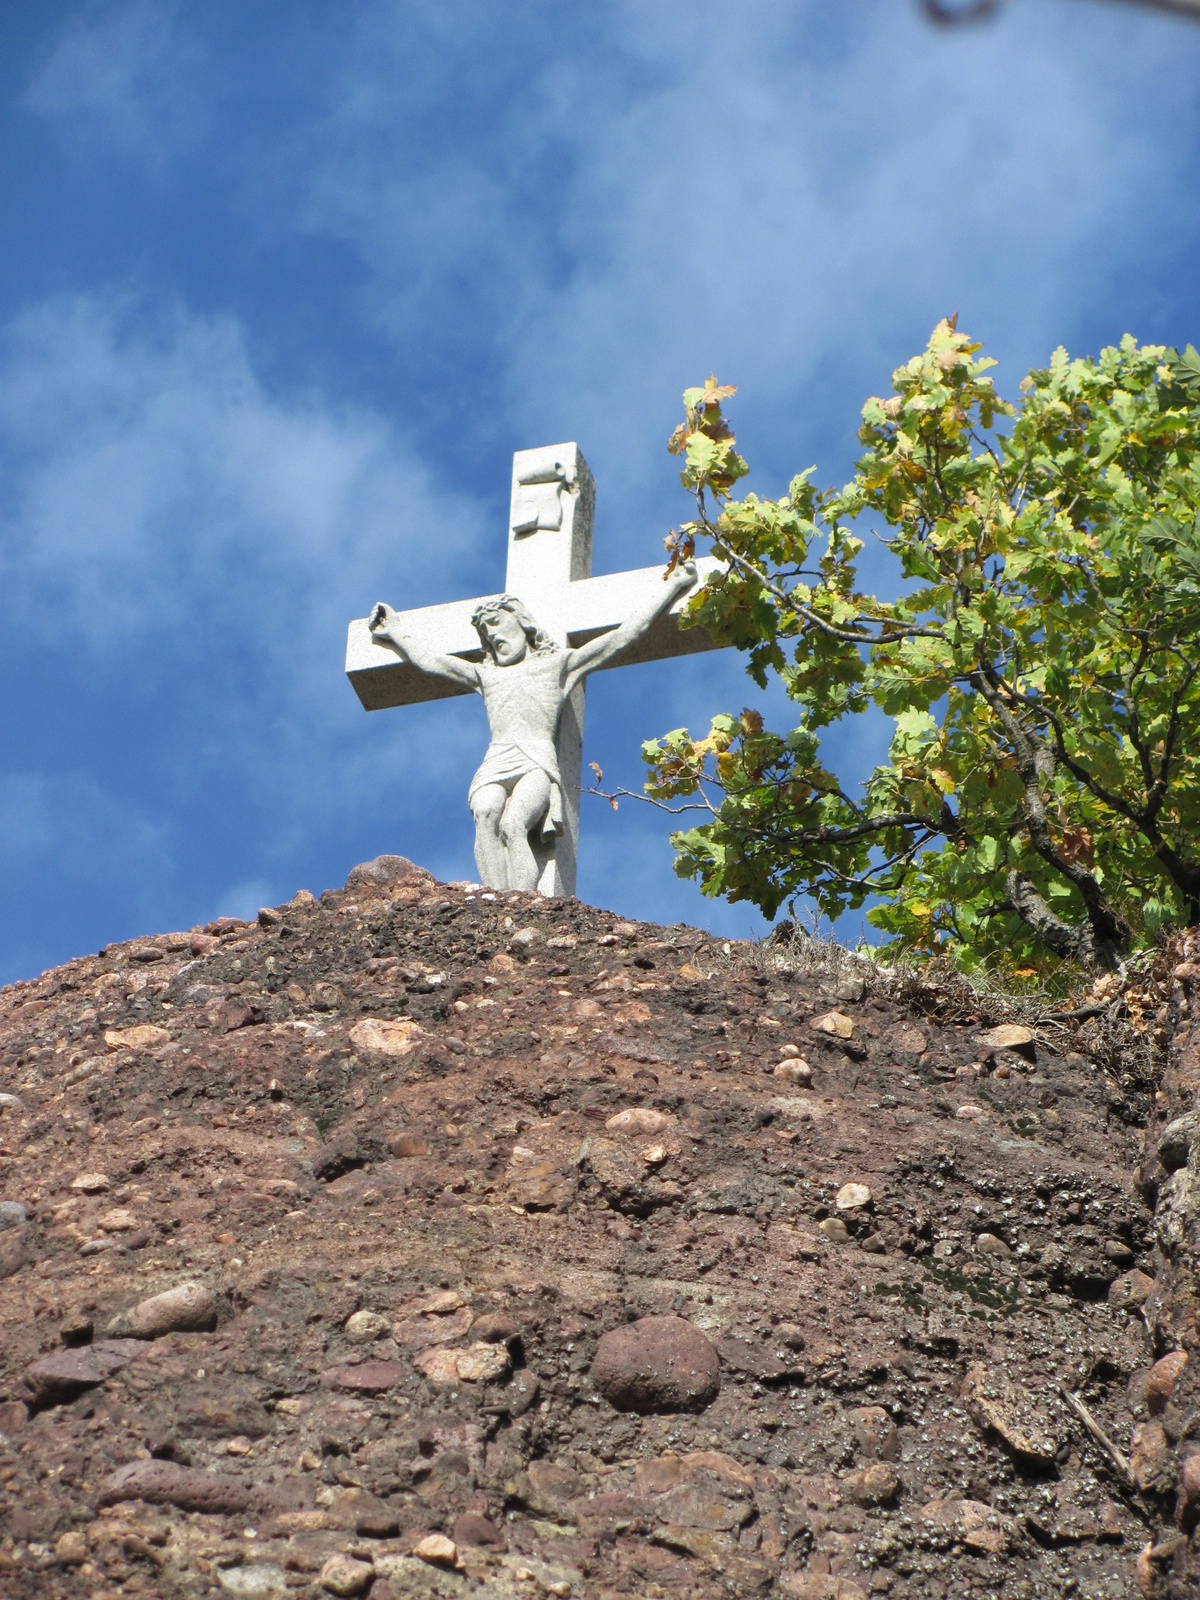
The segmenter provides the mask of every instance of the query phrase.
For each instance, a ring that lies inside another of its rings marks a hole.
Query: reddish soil
[[[908,986],[915,1010],[881,979],[817,949],[721,945],[689,928],[632,925],[588,906],[441,885],[402,863],[251,924],[134,941],[0,992],[0,1092],[1,1209],[0,1596],[336,1595],[789,1597],[808,1599],[1193,1595],[1200,1479],[1195,1303],[1188,1129],[1151,1159],[1143,1151],[1153,1087],[1072,1051],[1047,1027],[1020,1054],[981,1037],[998,1020]],[[673,1366],[670,1323],[651,1325],[655,1371],[628,1378],[634,1334],[609,1343],[604,1393],[654,1405],[655,1386],[701,1409],[617,1411],[592,1382],[601,1336],[643,1317],[684,1319],[716,1348],[719,1392],[702,1346]],[[1154,1111],[1154,1134],[1194,1096],[1185,1027]],[[184,1284],[179,1311],[133,1307]],[[1155,1200],[1178,1224],[1163,1248],[1156,1242]],[[773,1073],[787,1045],[811,1065],[784,1073]],[[195,1329],[130,1338],[176,1316]]]

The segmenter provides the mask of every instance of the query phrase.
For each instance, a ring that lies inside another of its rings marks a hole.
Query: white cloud
[[[26,107],[51,119],[69,148],[88,150],[98,139],[157,168],[200,137],[213,107],[205,108],[199,82],[204,61],[193,35],[182,26],[177,0],[92,0],[72,14],[52,38],[49,50],[22,97]]]
[[[4,467],[0,559],[8,609],[28,617],[53,615],[57,635],[100,655],[148,646],[168,633],[187,634],[210,659],[235,646],[271,678],[272,692],[289,698],[312,691],[314,646],[328,648],[384,581],[393,595],[454,589],[456,571],[477,534],[479,519],[473,502],[434,480],[405,439],[367,408],[338,407],[311,394],[271,395],[252,366],[235,319],[193,315],[180,305],[158,310],[122,296],[95,294],[50,299],[21,313],[0,335],[0,459]]]
[[[455,44],[430,53],[402,3],[371,7],[343,79],[314,181],[309,223],[351,242],[372,274],[365,302],[381,327],[408,348],[420,327],[465,328],[492,356],[506,424],[523,438],[580,437],[606,489],[666,520],[678,506],[662,444],[683,387],[713,369],[743,385],[737,415],[774,488],[801,465],[796,438],[820,443],[830,475],[845,464],[861,399],[952,309],[1001,353],[1027,365],[1074,336],[1110,290],[1113,275],[1161,258],[1178,243],[1180,214],[1190,214],[1198,114],[1184,60],[1200,66],[1200,36],[1117,8],[1014,6],[998,27],[941,35],[892,0],[841,10],[781,3],[749,7],[622,0],[600,12],[601,46],[588,53],[582,24],[539,35],[537,7],[502,18],[473,9]]]
[[[78,825],[96,853],[97,871],[81,879],[102,895],[122,889],[128,916],[207,918],[221,905],[290,896],[297,864],[323,835],[382,837],[366,855],[411,837],[413,855],[436,854],[450,777],[464,793],[465,727],[461,707],[436,707],[438,723],[400,716],[366,719],[341,673],[346,624],[382,594],[399,603],[451,598],[462,591],[482,529],[476,503],[436,479],[403,436],[371,411],[268,390],[253,369],[237,322],[102,294],[53,298],[27,310],[0,332],[0,606],[7,638],[36,653],[49,714],[77,725],[93,721],[121,743],[116,755],[90,730],[87,760],[110,770],[105,811],[75,779],[33,775],[9,797],[8,869],[70,890]],[[159,831],[153,859],[138,844],[144,824]],[[58,794],[58,804],[39,809],[41,793]]]

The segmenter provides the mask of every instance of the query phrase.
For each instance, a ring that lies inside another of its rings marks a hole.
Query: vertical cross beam
[[[569,585],[591,576],[595,489],[591,472],[575,442],[514,453],[505,591],[518,596],[558,646],[568,647]],[[540,853],[539,893],[555,897],[575,894],[581,785],[585,685],[581,683],[562,708],[556,741],[563,805],[564,833]]]

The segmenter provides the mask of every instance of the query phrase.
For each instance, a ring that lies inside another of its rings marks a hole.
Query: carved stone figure
[[[594,670],[654,661],[716,648],[704,630],[677,626],[688,588],[720,571],[720,562],[705,556],[665,584],[662,565],[592,576],[594,484],[586,462],[574,442],[520,451],[513,456],[504,592],[394,612],[383,606],[349,624],[345,671],[363,706],[370,711],[475,693],[483,697],[491,726],[491,747],[470,788],[480,874],[489,886],[534,887],[549,897],[575,893],[586,676]]]
[[[403,616],[381,602],[369,616],[370,633],[424,673],[446,679],[482,695],[492,737],[484,760],[472,779],[468,799],[476,827],[475,858],[482,883],[491,888],[536,891],[544,867],[534,840],[562,835],[564,828],[562,785],[556,745],[561,710],[582,680],[638,641],[698,580],[694,562],[679,566],[650,604],[615,628],[575,649],[559,646],[539,626],[520,599],[507,594],[481,604],[470,618],[486,654],[480,663],[441,653],[406,628]]]

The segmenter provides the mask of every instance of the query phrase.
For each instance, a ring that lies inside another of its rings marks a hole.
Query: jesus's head
[[[537,624],[521,601],[514,596],[504,595],[477,608],[471,620],[485,650],[497,666],[515,665],[531,650],[539,654],[553,649],[553,643]]]

